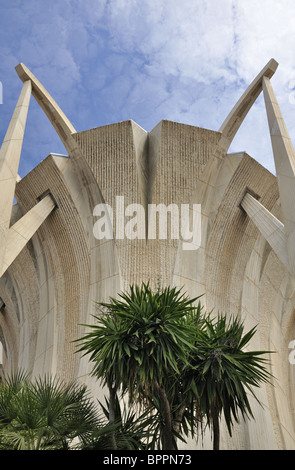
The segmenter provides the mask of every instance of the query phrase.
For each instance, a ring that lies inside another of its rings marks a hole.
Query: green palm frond
[[[99,423],[97,410],[87,393],[86,387],[75,383],[68,384],[53,378],[45,377],[32,381],[27,378],[19,380],[9,379],[0,385],[0,448],[10,448],[18,450],[35,450],[68,449],[75,439],[81,440],[91,433]]]

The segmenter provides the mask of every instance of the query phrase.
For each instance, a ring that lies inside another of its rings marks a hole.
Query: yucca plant
[[[256,326],[245,334],[243,322],[239,319],[221,314],[214,319],[207,317],[204,328],[200,332],[197,344],[196,352],[192,358],[190,371],[193,387],[199,400],[200,408],[213,432],[213,449],[218,451],[220,440],[220,419],[223,414],[230,435],[232,435],[232,425],[239,420],[241,416],[243,419],[254,418],[250,405],[248,393],[258,400],[255,390],[263,383],[269,383],[272,376],[268,370],[268,359],[262,356],[270,352],[247,350],[249,343],[256,331]]]
[[[171,398],[173,383],[178,380],[180,373],[180,367],[187,363],[187,359],[195,342],[195,329],[191,327],[187,319],[199,307],[193,306],[198,298],[190,299],[179,289],[172,287],[160,288],[153,292],[149,285],[144,284],[140,286],[131,286],[130,291],[121,293],[118,299],[111,298],[109,303],[97,303],[98,313],[95,317],[96,323],[92,325],[86,325],[89,331],[79,340],[80,348],[93,362],[93,375],[101,379],[108,385],[110,392],[110,418],[114,419],[116,394],[119,388],[123,394],[129,392],[130,403],[134,401],[151,404],[155,397],[159,402],[163,418],[161,434],[162,438],[162,448],[166,450],[176,449],[176,445],[173,430],[174,425]]]
[[[182,293],[181,289],[169,287],[152,291],[148,285],[132,286],[129,292],[121,293],[118,299],[110,299],[110,303],[97,303],[98,313],[95,317],[96,322],[92,325],[85,325],[87,329],[85,335],[79,339],[80,349],[93,363],[93,374],[108,385],[110,393],[108,410],[110,423],[115,422],[117,393],[119,389],[123,396],[128,391],[130,403],[143,404],[153,417],[150,432],[149,447],[172,450],[177,448],[177,439],[185,440],[187,434],[194,435],[195,427],[203,429],[203,420],[212,428],[214,437],[213,448],[219,449],[220,418],[223,414],[231,436],[233,423],[241,416],[245,419],[253,416],[248,397],[249,392],[256,398],[255,387],[259,387],[261,383],[271,381],[267,368],[267,360],[263,357],[266,352],[246,350],[257,328],[244,333],[244,325],[240,320],[220,315],[215,318],[203,313],[197,298],[191,299]],[[113,448],[117,448],[115,432],[113,432]]]

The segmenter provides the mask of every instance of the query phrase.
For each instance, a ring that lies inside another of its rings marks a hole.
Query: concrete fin
[[[6,234],[6,242],[3,266],[0,275],[1,277],[25,246],[56,206],[49,193],[9,229]]]
[[[241,206],[256,226],[262,235],[272,248],[273,250],[288,270],[290,270],[288,255],[285,232],[284,231],[284,225],[256,199],[249,193],[246,193],[241,203]]]
[[[157,169],[157,163],[160,150],[161,140],[162,120],[151,132],[147,132],[132,121],[132,129],[136,155],[136,160],[139,182],[139,186],[143,197],[145,212],[146,239],[148,237],[149,215],[148,206],[152,203],[154,186]]]

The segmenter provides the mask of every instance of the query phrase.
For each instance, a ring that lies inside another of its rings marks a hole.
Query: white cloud
[[[295,4],[293,0],[197,0],[72,0],[45,2],[45,0],[18,2],[18,10],[7,0],[1,0],[0,41],[3,59],[0,65],[1,76],[13,76],[13,67],[22,60],[40,80],[79,130],[131,118],[149,131],[162,118],[180,121],[217,130],[240,95],[265,64],[273,57],[280,63],[272,82],[290,134],[295,138],[295,105],[290,102],[290,83],[295,77]],[[251,110],[233,144],[235,149],[240,146],[273,171],[270,155],[271,151],[266,125],[266,118],[262,98]],[[7,96],[16,98],[0,109],[7,116],[17,98],[20,85],[16,77],[4,86],[11,87]],[[34,162],[40,149],[36,142]],[[1,123],[1,134],[5,130]],[[53,140],[51,151],[55,151]]]

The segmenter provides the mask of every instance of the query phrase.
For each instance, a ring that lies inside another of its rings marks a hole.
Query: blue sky
[[[132,119],[149,132],[163,118],[217,131],[230,110],[251,81],[272,57],[280,63],[277,72],[271,80],[293,143],[295,139],[295,101],[292,94],[295,81],[295,0],[154,0],[15,0],[0,0],[0,78],[3,88],[3,102],[0,106],[0,137],[2,141],[22,86],[14,67],[22,61],[44,85],[78,131],[125,120]],[[64,149],[47,118],[32,97],[29,112],[19,172],[22,177],[51,152],[64,153]],[[262,94],[249,113],[231,147],[231,151],[245,151],[271,171],[275,172]]]

